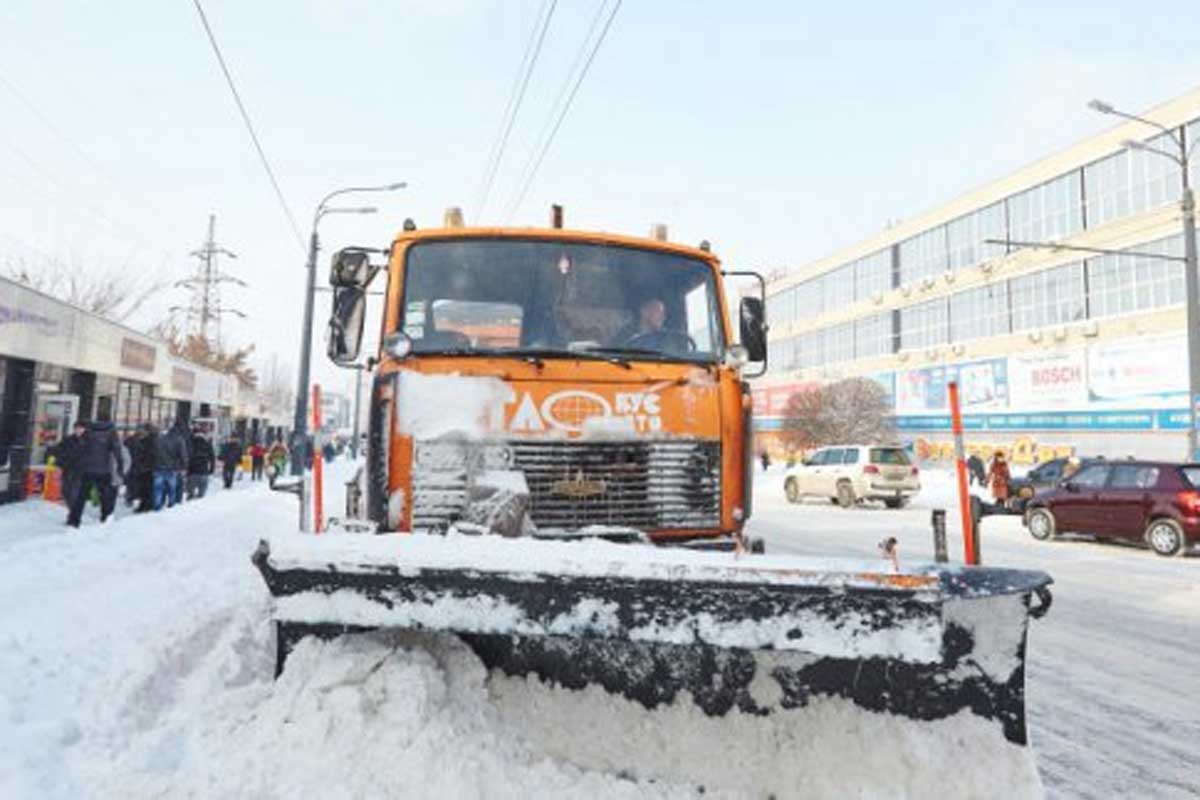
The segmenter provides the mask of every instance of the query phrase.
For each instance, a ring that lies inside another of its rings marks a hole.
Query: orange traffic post
[[[319,535],[323,528],[323,457],[320,439],[321,423],[320,384],[313,384],[312,391],[313,473],[314,532]]]
[[[971,513],[971,500],[968,484],[962,421],[957,382],[948,382],[949,399],[955,451],[956,473],[964,542],[965,564],[977,566],[978,562],[974,540],[973,521]]]

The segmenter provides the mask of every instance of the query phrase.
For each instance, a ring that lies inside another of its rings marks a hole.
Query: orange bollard
[[[978,566],[978,559],[975,550],[973,524],[971,512],[971,503],[967,475],[962,421],[957,383],[952,381],[948,385],[953,437],[954,441],[957,482],[964,539],[965,564]]]
[[[319,535],[323,529],[323,454],[320,441],[321,421],[320,388],[318,384],[314,384],[312,388],[313,446],[313,491],[314,513],[314,532]]]

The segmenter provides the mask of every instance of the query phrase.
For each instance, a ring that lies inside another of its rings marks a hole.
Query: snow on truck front
[[[658,539],[713,537],[739,532],[749,513],[750,403],[737,347],[732,347],[719,261],[709,252],[660,241],[568,231],[457,228],[403,233],[391,248],[379,364],[373,389],[367,513],[386,529],[423,531],[475,524],[505,534],[637,530]]]

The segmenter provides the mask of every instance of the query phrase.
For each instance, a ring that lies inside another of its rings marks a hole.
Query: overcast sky
[[[514,215],[516,223],[544,225],[551,202],[564,203],[569,225],[644,235],[655,221],[669,224],[672,238],[693,243],[707,237],[729,265],[767,269],[798,266],[1107,127],[1084,103],[1095,95],[1131,109],[1144,109],[1200,84],[1193,7],[1180,3],[861,3],[625,1],[527,198]],[[219,242],[240,256],[225,266],[251,285],[225,294],[250,319],[227,324],[226,338],[296,364],[305,255],[256,158],[191,0],[4,0],[0,17],[0,256],[81,258],[85,263],[185,275],[212,213],[217,214]],[[327,250],[349,244],[385,245],[406,215],[433,225],[450,204],[474,214],[488,154],[541,0],[294,0],[287,2],[204,0],[205,9],[304,237],[319,197],[342,185],[408,180],[409,190],[368,200],[381,209],[374,217],[328,217],[321,226]],[[525,163],[601,0],[559,0],[495,184],[487,222],[503,221]],[[322,365],[316,375],[333,387],[345,386],[344,373]],[[185,297],[164,298],[139,321],[145,324]],[[317,319],[326,317],[328,300],[320,298]]]

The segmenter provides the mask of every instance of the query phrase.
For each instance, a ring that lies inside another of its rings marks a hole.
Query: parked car
[[[902,508],[920,489],[919,471],[903,448],[897,446],[848,445],[822,448],[812,453],[802,462],[788,469],[784,478],[785,494],[790,502],[798,502],[805,497],[829,498],[843,507],[850,507],[863,500],[880,500],[889,508]]]
[[[1008,505],[1008,511],[1015,513],[1023,512],[1031,499],[1036,495],[1056,487],[1064,477],[1064,473],[1072,459],[1063,457],[1047,461],[1028,471],[1023,477],[1013,477],[1010,487],[1010,501]],[[1080,470],[1093,464],[1103,462],[1101,458],[1083,458],[1078,461]]]
[[[1097,537],[1143,541],[1161,556],[1178,555],[1200,540],[1200,465],[1141,461],[1096,462],[1084,467],[1055,488],[1031,498],[1024,523],[1034,539],[1049,540],[1064,532],[1092,534]]]

